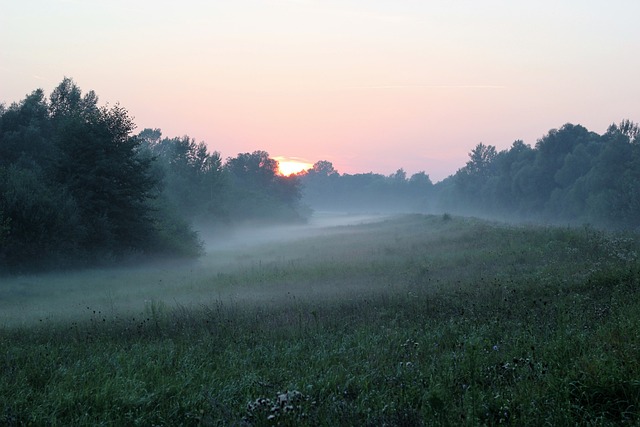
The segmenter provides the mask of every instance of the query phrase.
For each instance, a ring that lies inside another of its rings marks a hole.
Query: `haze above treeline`
[[[188,137],[165,137],[159,129],[145,129],[135,134],[135,123],[123,106],[100,106],[94,91],[84,92],[68,77],[48,96],[39,88],[19,102],[0,107],[0,272],[18,272],[112,264],[119,261],[136,262],[152,256],[194,258],[203,253],[203,244],[196,230],[204,230],[223,239],[220,229],[246,224],[305,223],[315,210],[379,213],[419,212],[475,215],[508,220],[568,224],[587,224],[610,229],[638,230],[640,222],[640,127],[630,120],[622,120],[600,135],[577,124],[566,124],[543,135],[533,147],[519,140],[503,151],[481,143],[470,147],[469,159],[454,175],[434,184],[426,171],[407,176],[402,168],[387,176],[378,173],[340,174],[329,161],[319,159],[310,170],[285,177],[278,173],[278,162],[261,150],[222,159],[219,153]]]

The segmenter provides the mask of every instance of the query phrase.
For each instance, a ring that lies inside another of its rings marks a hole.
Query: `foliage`
[[[152,208],[151,203],[157,195],[158,179],[152,173],[153,158],[140,149],[140,140],[131,134],[135,126],[125,109],[118,105],[111,107],[98,105],[98,98],[92,90],[85,95],[71,79],[65,78],[53,91],[48,102],[42,90],[36,90],[22,101],[3,110],[0,119],[0,209],[3,214],[3,244],[0,250],[0,270],[23,270],[88,265],[115,259],[124,259],[136,254],[171,253],[175,255],[197,252],[199,243],[190,240],[196,246],[182,252],[171,251],[167,245],[158,246],[159,220],[163,215]],[[170,238],[182,239],[179,234]]]
[[[0,262],[0,271],[85,265],[159,253],[168,256],[195,256],[202,253],[202,245],[191,224],[202,226],[251,222],[303,222],[311,209],[373,212],[434,211],[556,223],[587,223],[610,229],[640,229],[640,127],[629,119],[610,126],[602,136],[579,125],[568,124],[548,132],[532,147],[518,140],[508,149],[499,151],[493,146],[480,143],[469,153],[469,161],[452,176],[434,185],[424,171],[408,177],[403,168],[387,176],[375,173],[341,174],[326,160],[317,161],[310,170],[289,178],[278,174],[278,163],[264,151],[241,153],[223,162],[219,153],[188,137],[165,138],[159,129],[146,129],[134,136],[135,123],[122,106],[100,106],[95,91],[84,94],[72,79],[65,78],[47,98],[40,88],[21,101],[0,109]]]
[[[286,177],[278,174],[278,162],[270,157],[266,151],[255,151],[251,153],[239,153],[235,158],[228,158],[224,166],[224,170],[228,176],[229,186],[226,198],[229,217],[237,221],[301,221],[305,219],[303,212],[299,204],[301,193],[301,183],[299,177],[294,175]]]
[[[122,106],[100,106],[95,91],[83,93],[71,79],[65,78],[52,92],[48,101],[40,88],[21,101],[0,109],[0,240],[0,270],[23,271],[31,269],[89,265],[150,255],[194,257],[202,254],[202,244],[191,224],[206,225],[249,221],[302,221],[305,214],[300,202],[300,178],[279,176],[277,163],[264,151],[240,154],[223,164],[219,152],[210,152],[204,142],[197,143],[187,136],[179,138],[163,138],[160,129],[146,129],[134,136],[135,123]]]
[[[221,158],[218,152],[209,153],[207,146],[204,142],[197,143],[187,136],[179,138],[163,138],[160,129],[145,129],[139,135],[144,147],[156,159],[158,171],[155,172],[162,180],[162,194],[179,215],[190,221],[205,222],[221,217],[225,214],[222,197],[226,189],[227,183],[223,174]]]
[[[554,129],[538,141],[533,148],[517,140],[510,149],[497,152],[495,147],[479,144],[470,154],[470,161],[454,175],[435,186],[434,205],[443,210],[513,219],[542,220],[560,223],[590,223],[602,227],[622,229],[635,229],[640,227],[640,191],[637,184],[640,177],[640,150],[638,125],[628,120],[624,120],[618,125],[613,125],[601,136],[578,125],[567,124],[558,129]]]
[[[91,91],[81,99],[79,89],[67,79],[51,95],[51,112],[55,130],[53,140],[58,152],[55,167],[54,179],[65,187],[76,202],[80,212],[81,220],[86,232],[79,244],[91,252],[109,251],[118,252],[133,250],[147,250],[146,244],[154,233],[148,203],[155,195],[153,191],[156,184],[150,173],[151,158],[141,155],[137,150],[140,142],[130,135],[135,125],[121,106],[98,108],[97,97]]]
[[[0,210],[3,214],[2,229],[2,245],[0,249],[0,263],[17,267],[32,263],[63,264],[74,263],[67,258],[79,256],[76,237],[83,236],[85,231],[82,225],[76,203],[68,192],[59,190],[45,183],[42,176],[33,171],[12,165],[7,168],[0,168]]]
[[[350,174],[339,174],[334,168],[331,162],[323,160],[315,163],[312,168],[300,175],[303,188],[303,201],[315,209],[354,212],[362,211],[377,212],[425,211],[428,207],[433,185],[428,175],[421,171],[408,178],[403,168],[388,176],[374,173]]]
[[[157,160],[156,173],[163,185],[161,195],[166,205],[178,215],[201,226],[216,226],[221,223],[227,224],[250,221],[271,222],[303,221],[305,217],[304,210],[300,205],[300,179],[294,176],[286,177],[279,175],[277,161],[272,159],[266,151],[256,151],[252,153],[241,153],[234,157],[227,158],[224,165],[218,152],[210,153],[204,142],[197,143],[187,136],[179,138],[163,138],[160,129],[145,129],[139,135],[146,150]]]

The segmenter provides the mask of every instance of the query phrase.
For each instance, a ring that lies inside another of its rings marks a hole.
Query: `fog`
[[[341,227],[379,221],[391,215],[355,213],[345,213],[334,211],[327,211],[323,212],[315,212],[306,224],[280,225],[273,225],[269,226],[257,225],[231,226],[231,228],[210,230],[204,229],[199,230],[200,237],[203,239],[207,253],[231,250],[248,249],[269,243],[284,242],[303,239],[315,236],[339,232]]]
[[[348,226],[384,220],[384,215],[351,214],[332,212],[318,212],[312,216],[307,224],[232,227],[222,230],[201,230],[200,234],[205,244],[206,254],[196,261],[182,262],[157,261],[133,267],[99,268],[76,271],[2,277],[0,289],[0,326],[27,325],[42,322],[89,319],[106,320],[122,317],[146,316],[152,307],[159,304],[165,307],[190,306],[226,302],[254,301],[273,298],[272,289],[262,290],[249,283],[220,285],[220,278],[271,263],[285,263],[300,257],[300,248],[287,249],[287,245],[298,241],[304,248],[306,239],[312,243],[313,237],[337,235],[348,232]],[[302,289],[281,290],[281,294],[302,293]]]

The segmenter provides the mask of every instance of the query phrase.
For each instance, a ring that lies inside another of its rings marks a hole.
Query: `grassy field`
[[[0,425],[238,425],[390,425],[637,425],[640,421],[640,241],[636,235],[613,235],[587,228],[560,228],[507,225],[457,217],[410,215],[357,225],[319,229],[312,233],[292,228],[280,229],[278,239],[263,239],[259,245],[213,245],[204,259],[190,265],[160,263],[142,268],[82,271],[71,274],[3,278],[0,287]]]

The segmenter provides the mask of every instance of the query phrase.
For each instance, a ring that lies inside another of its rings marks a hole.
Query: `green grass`
[[[214,251],[196,265],[84,272],[63,276],[12,278],[3,283],[4,326],[0,330],[0,425],[500,425],[635,425],[640,423],[640,350],[639,241],[636,235],[611,235],[588,228],[509,226],[464,218],[411,215],[369,224],[329,229],[326,234],[231,251]]]

